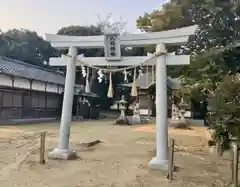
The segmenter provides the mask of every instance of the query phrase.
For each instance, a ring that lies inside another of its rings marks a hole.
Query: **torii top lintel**
[[[188,40],[190,36],[194,34],[197,28],[196,24],[195,26],[184,27],[182,28],[165,31],[159,32],[146,33],[136,34],[124,34],[120,36],[120,45],[124,47],[142,47],[148,45],[163,43],[167,45],[181,45],[185,44]],[[52,46],[58,49],[66,49],[70,47],[71,46],[82,48],[104,48],[104,36],[67,36],[51,34],[46,34],[46,39],[50,42]]]

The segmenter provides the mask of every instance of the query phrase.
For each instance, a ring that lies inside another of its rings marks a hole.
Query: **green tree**
[[[173,0],[168,3],[164,4],[161,10],[152,12],[151,14],[146,14],[137,20],[137,26],[148,32],[161,31],[195,24],[199,25],[199,28],[193,37],[190,38],[190,42],[183,48],[178,49],[177,48],[178,53],[191,54],[191,64],[187,67],[175,67],[171,69],[168,69],[168,73],[173,76],[180,76],[184,78],[184,82],[188,89],[189,96],[193,99],[199,101],[205,101],[210,95],[214,95],[216,89],[226,75],[230,74],[234,74],[239,71],[240,63],[239,49],[236,43],[239,39],[240,15],[240,2],[215,0]],[[176,50],[176,49],[169,49],[169,51]]]
[[[102,33],[102,31],[100,27],[94,26],[93,25],[89,26],[75,26],[71,25],[73,26],[64,27],[59,30],[57,34],[61,35],[78,36],[90,36],[101,35]]]
[[[140,17],[137,19],[137,26],[138,28],[148,32],[152,32],[161,31],[179,28],[192,25],[196,23],[196,22],[197,21],[192,18],[195,17],[196,11],[198,12],[197,6],[198,7],[206,0],[171,0],[171,1],[162,5],[161,9],[153,11],[152,13],[146,13],[142,16],[138,16]]]
[[[240,50],[237,43],[240,38],[239,18],[239,4],[232,1],[224,1],[217,0],[205,2],[199,9],[205,14],[198,17],[199,28],[185,49],[184,52],[192,55],[191,65],[184,75],[186,85],[188,85],[190,89],[191,97],[195,99],[204,101],[208,99],[210,106],[211,114],[209,118],[209,125],[215,130],[214,137],[215,139],[222,148],[228,148],[230,135],[240,137],[240,125],[239,120],[240,114],[239,101],[239,77],[236,76],[240,70]]]
[[[101,28],[99,27],[101,26],[92,26],[94,25],[88,26],[75,26],[71,25],[73,26],[64,27],[60,29],[60,30],[56,33],[60,35],[77,36],[93,36],[102,35],[103,33]],[[78,53],[81,54],[83,54],[83,52],[86,57],[97,57],[105,55],[103,49],[78,49]]]
[[[142,16],[139,17],[136,24],[139,29],[149,32],[153,32],[162,31],[179,28],[196,24],[199,20],[198,17],[205,13],[200,9],[199,8],[203,2],[207,1],[205,0],[173,0],[169,2],[164,4],[160,10],[154,11],[151,13],[146,13]],[[188,67],[176,66],[174,67],[168,67],[168,74],[172,77],[179,77],[184,74],[187,68]],[[155,50],[155,46],[148,46],[150,47],[146,47],[146,51],[150,52],[154,52]],[[171,47],[167,49],[170,53],[179,49],[175,47]]]
[[[198,96],[202,95],[201,98],[206,98],[210,95],[215,95],[215,90],[222,81],[224,76],[228,74],[233,74],[237,73],[240,69],[239,57],[240,52],[236,42],[240,39],[239,21],[239,17],[236,12],[237,8],[236,4],[227,3],[222,3],[210,1],[202,4],[200,10],[205,13],[205,16],[202,15],[198,17],[199,28],[195,34],[195,35],[188,44],[185,49],[184,52],[192,55],[192,58],[190,66],[184,74],[185,82],[191,89],[198,90],[199,92]]]
[[[59,55],[57,50],[51,47],[51,45],[46,41],[42,38],[38,36],[36,32],[34,32],[27,30],[20,30],[14,29],[8,31],[4,33],[4,32],[0,33],[0,55],[19,60],[32,64],[40,66],[44,65],[43,61],[48,61],[50,57]]]
[[[226,75],[228,76],[225,76],[222,83],[220,83],[220,84],[216,90],[216,94],[215,95],[210,101],[212,110],[212,114],[209,119],[212,128],[215,129],[214,137],[216,141],[220,143],[220,146],[224,148],[228,148],[230,139],[233,135],[233,137],[237,137],[238,141],[240,140],[240,84],[240,76],[234,75],[235,76],[231,75],[232,76]]]

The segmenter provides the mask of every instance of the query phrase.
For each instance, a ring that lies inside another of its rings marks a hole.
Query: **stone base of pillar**
[[[155,170],[168,171],[168,160],[164,160],[160,158],[155,157],[149,162],[148,166],[149,168]]]
[[[67,160],[72,160],[77,158],[77,155],[75,151],[67,149],[63,149],[55,148],[52,152],[48,153],[48,158],[51,159]]]

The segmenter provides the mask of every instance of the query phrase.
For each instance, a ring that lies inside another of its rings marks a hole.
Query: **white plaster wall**
[[[60,93],[64,92],[64,87],[63,86],[59,86],[59,92],[58,93],[62,94]]]
[[[31,88],[31,84],[29,80],[30,79],[27,79],[16,77],[13,78],[15,80],[12,82],[12,77],[6,75],[0,74],[0,86],[7,86],[11,87],[14,86],[14,87],[18,88],[29,89]],[[49,83],[48,82],[46,87],[45,84],[46,84],[45,82],[37,81],[32,81],[32,90],[45,91],[45,88],[47,92],[60,93],[61,93],[64,91],[64,87],[59,85],[59,89],[57,84]],[[14,84],[12,86],[12,83]]]
[[[46,90],[47,92],[51,92],[58,93],[58,85],[50,83],[47,83],[47,87]]]
[[[45,83],[40,81],[32,81],[32,89],[34,90],[45,91]]]
[[[0,73],[0,85],[5,86],[12,86],[12,78],[11,77],[6,75],[1,75]]]
[[[30,89],[30,81],[27,79],[22,78],[14,77],[14,82],[13,86],[19,88]]]

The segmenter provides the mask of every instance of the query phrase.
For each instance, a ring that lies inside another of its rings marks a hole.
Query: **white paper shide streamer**
[[[123,75],[124,73],[124,82],[127,83],[128,83],[128,74],[127,70],[124,70]]]
[[[81,65],[81,70],[83,78],[84,77],[86,77],[87,73],[86,75],[86,70],[84,66],[85,65]]]
[[[98,80],[100,84],[103,80],[104,76],[104,75],[101,69],[100,68],[97,72],[98,76]]]

